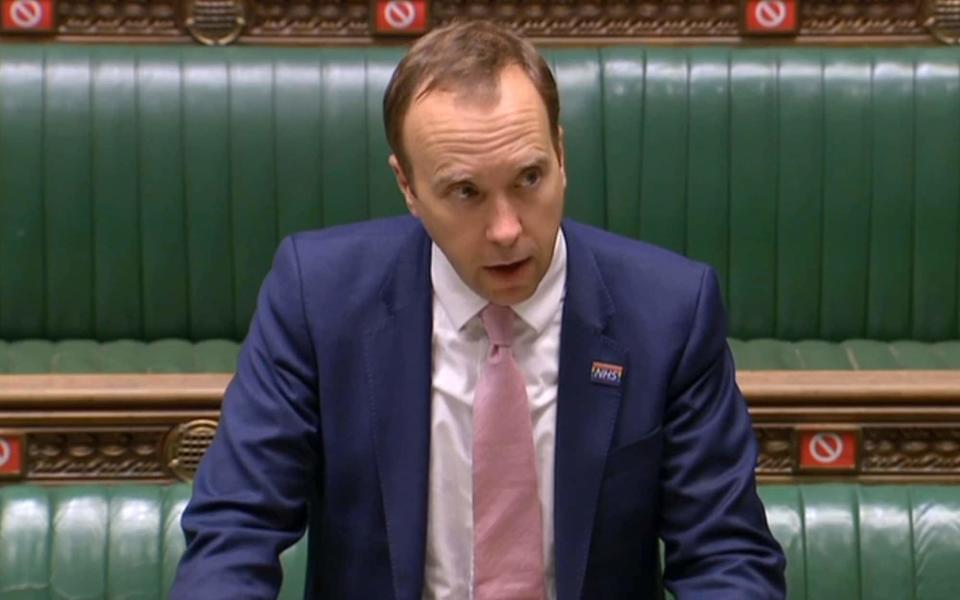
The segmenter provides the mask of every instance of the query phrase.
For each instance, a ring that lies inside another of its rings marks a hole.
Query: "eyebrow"
[[[436,190],[445,190],[452,185],[470,180],[471,176],[468,172],[458,169],[452,170],[441,169],[436,172],[433,179],[432,186]]]
[[[537,155],[533,156],[528,160],[523,163],[518,172],[522,172],[531,168],[536,167],[544,168],[548,164],[549,160],[548,155],[537,153]]]
[[[441,167],[435,171],[433,179],[433,187],[436,189],[445,189],[450,186],[459,183],[470,181],[473,177],[471,173],[467,170],[455,167],[453,168]],[[538,167],[543,168],[549,163],[549,155],[538,150],[522,162],[517,170],[519,174],[531,168]]]

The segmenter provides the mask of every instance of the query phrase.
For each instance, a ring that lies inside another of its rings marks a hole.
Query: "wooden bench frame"
[[[960,371],[741,371],[737,381],[747,399],[760,446],[758,475],[761,482],[791,482],[842,479],[866,482],[923,482],[960,483]],[[0,437],[20,446],[21,464],[18,472],[0,473],[4,480],[46,482],[126,480],[168,481],[190,478],[216,427],[222,395],[231,375],[227,374],[199,374],[99,375],[0,375]],[[809,452],[805,459],[803,449],[819,433],[853,446],[854,466],[811,465]]]

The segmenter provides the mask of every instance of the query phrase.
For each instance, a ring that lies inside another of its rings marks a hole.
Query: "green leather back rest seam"
[[[942,341],[960,338],[960,49],[670,48],[609,47],[545,49],[561,90],[568,187],[567,212],[573,218],[676,250],[717,268],[735,338],[839,341],[849,339]],[[281,237],[296,231],[405,212],[386,160],[389,153],[380,117],[381,94],[402,51],[398,48],[221,48],[7,44],[0,53],[0,339],[242,339],[254,309],[257,291]]]

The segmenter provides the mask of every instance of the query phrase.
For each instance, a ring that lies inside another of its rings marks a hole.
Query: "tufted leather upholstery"
[[[561,87],[569,166],[568,212],[572,217],[683,252],[717,267],[729,309],[731,334],[739,339],[948,341],[960,339],[960,265],[960,49],[676,49],[606,48],[548,50]],[[404,211],[385,161],[388,152],[380,118],[380,95],[401,50],[77,46],[4,44],[0,53],[0,339],[180,340],[241,339],[246,331],[259,285],[280,237],[292,232]],[[791,360],[796,346],[782,346],[783,364],[801,366],[821,361]],[[847,347],[833,346],[822,357],[849,354]],[[941,356],[938,348],[925,348],[915,355]],[[955,363],[931,358],[926,368]]]
[[[917,600],[945,600],[955,598],[960,581],[960,486],[866,486],[833,484],[789,486],[773,485],[759,487],[772,531],[783,547],[787,557],[788,598],[853,600],[858,598],[873,600],[913,598]]]
[[[759,487],[772,529],[786,551],[788,592],[791,599],[887,599],[946,600],[954,597],[960,580],[960,486],[866,486],[833,484],[829,485],[772,485]],[[23,485],[0,488],[0,596],[6,600],[25,600],[37,598],[162,598],[170,586],[184,544],[178,519],[189,497],[188,485],[35,487]],[[280,599],[301,599],[307,546],[302,540],[282,557],[286,578]]]
[[[7,600],[27,600],[54,598],[66,600],[97,599],[165,599],[171,586],[185,541],[178,521],[191,493],[188,485],[158,485],[46,487],[18,485],[0,488],[0,598]],[[306,544],[300,543],[283,556],[283,565],[289,575],[279,598],[283,600],[302,600]]]

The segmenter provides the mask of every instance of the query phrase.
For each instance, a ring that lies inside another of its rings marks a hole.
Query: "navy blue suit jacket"
[[[309,528],[308,598],[413,599],[421,597],[424,578],[430,436],[432,301],[429,237],[416,219],[401,217],[295,235],[282,243],[259,296],[258,307],[223,404],[219,430],[198,471],[192,498],[181,521],[188,541],[171,597],[176,598],[223,599],[274,598],[282,578],[277,555]],[[717,279],[709,268],[666,251],[565,220],[568,261],[559,364],[555,475],[556,582],[558,598],[659,598],[658,536],[665,540],[664,584],[681,598],[779,598],[784,595],[783,554],[769,531],[755,487],[755,443],[745,403],[736,386]],[[595,360],[625,367],[620,385],[597,383],[590,376]]]

